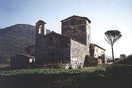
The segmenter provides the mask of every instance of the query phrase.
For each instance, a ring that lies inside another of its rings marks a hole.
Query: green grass
[[[71,87],[76,88],[76,87],[79,88],[80,86],[82,81],[88,79],[90,79],[96,76],[96,73],[100,71],[105,71],[106,66],[100,65],[102,66],[90,67],[89,67],[81,69],[74,69],[76,70],[70,69],[67,70],[63,69],[26,69],[10,70],[4,70],[0,71],[0,88],[3,88],[4,85],[4,88],[12,88],[18,86],[24,88],[41,88],[64,88],[66,87],[73,88]],[[8,85],[5,84],[8,83]]]
[[[76,70],[70,69],[67,70],[63,69],[27,69],[9,70],[1,70],[0,73],[0,88],[132,88],[131,82],[132,80],[132,65],[114,64],[110,65],[102,65],[94,67],[88,67],[81,69],[74,69]]]
[[[103,65],[92,67],[88,67],[81,69],[66,69],[68,70],[62,69],[50,69],[46,68],[28,69],[18,69],[14,70],[8,69],[0,69],[0,88],[132,88],[132,61],[132,55],[131,55],[124,59],[122,59],[115,64],[109,65]]]
[[[42,69],[43,68],[39,69],[22,69],[10,70],[0,71],[0,75],[23,75],[38,74],[55,74],[66,73],[71,74],[75,73],[73,74],[78,73],[89,72],[89,73],[93,72],[97,70],[102,70],[103,72],[106,68],[105,65],[100,65],[102,66],[90,67],[89,67],[81,69],[66,69],[68,70],[62,69],[44,69],[46,68]]]

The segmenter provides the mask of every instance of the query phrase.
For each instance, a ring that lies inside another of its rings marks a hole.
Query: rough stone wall
[[[84,44],[89,44],[90,42],[90,27],[88,21],[85,19],[83,19],[74,17],[68,20],[69,21],[62,22],[62,35],[66,36],[70,38],[72,38],[72,39]]]
[[[91,47],[90,46],[91,40],[91,29],[90,24],[86,19],[86,36],[87,46]]]
[[[42,49],[41,45],[41,41],[44,37],[45,33],[46,34],[45,30],[46,32],[45,23],[44,21],[38,21],[36,24],[36,31],[35,29],[36,33],[36,37],[35,41],[36,47],[35,46],[36,53],[35,57],[36,55],[36,59],[39,59],[41,57],[43,56],[41,56],[43,52],[42,53],[41,47]]]
[[[35,56],[35,50],[36,52],[35,47],[35,45],[31,45],[33,46],[29,46],[25,48],[25,53],[30,55]]]
[[[37,57],[38,55],[37,59],[42,61],[39,62],[46,63],[62,63],[60,62],[66,63],[70,62],[70,48],[69,43],[70,45],[70,40],[67,38],[57,34],[52,33],[48,35],[44,37],[43,37],[39,43],[38,47],[39,45],[38,49],[37,47],[39,53],[37,53]]]
[[[93,44],[91,44],[90,47],[90,56],[93,57],[94,57],[94,53],[95,49]]]
[[[80,43],[71,39],[71,64],[76,65],[76,64],[82,66],[83,66],[85,58],[87,57],[85,56],[89,54],[89,47],[87,47],[87,45]]]
[[[25,56],[21,55],[17,55],[13,57],[12,56],[10,63],[10,67],[13,68],[25,68],[29,66],[29,58]]]

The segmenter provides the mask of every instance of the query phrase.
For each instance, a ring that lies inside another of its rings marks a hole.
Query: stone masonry
[[[36,46],[35,44],[36,50],[36,55],[35,53],[36,61],[37,63],[46,64],[63,63],[61,64],[66,66],[64,67],[75,68],[79,68],[83,67],[86,56],[90,56],[90,46],[91,40],[90,25],[91,21],[86,17],[77,16],[73,15],[74,16],[68,17],[68,18],[61,21],[62,23],[62,34],[57,34],[59,33],[52,32],[48,34],[46,34],[45,22],[41,20],[36,23]]]

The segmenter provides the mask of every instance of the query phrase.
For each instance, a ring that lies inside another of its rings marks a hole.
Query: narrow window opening
[[[38,33],[41,34],[42,30],[42,25],[40,25],[39,28]]]

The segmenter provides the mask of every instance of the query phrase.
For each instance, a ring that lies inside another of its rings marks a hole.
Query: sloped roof
[[[93,45],[97,47],[106,51],[107,50],[95,44],[91,43],[91,45]]]
[[[14,59],[15,57],[27,57],[27,59],[34,59],[36,57],[26,54],[21,54],[11,57],[11,59]],[[18,59],[19,59],[20,58],[18,58]]]
[[[47,37],[47,36],[51,35],[57,38],[61,38],[70,39],[75,41],[84,45],[84,44],[80,42],[73,38],[70,38],[70,37],[59,34],[53,31],[48,34],[43,37]]]
[[[69,38],[66,36],[64,36],[53,31],[48,34],[43,37],[45,37],[51,35],[55,36],[56,37],[62,37]]]
[[[72,16],[71,16],[61,21],[62,22],[64,22],[74,17],[84,19],[88,20],[89,23],[91,23],[91,19],[90,21],[87,17],[85,17],[74,15]]]
[[[23,54],[23,56],[29,57],[30,59],[34,59],[35,57],[31,55],[27,54]]]

